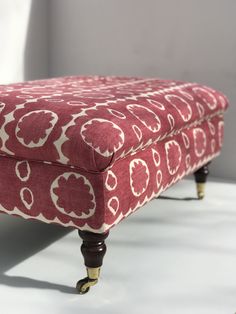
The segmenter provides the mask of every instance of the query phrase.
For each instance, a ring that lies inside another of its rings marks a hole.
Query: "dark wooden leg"
[[[79,281],[78,282],[76,287],[78,292],[81,294],[84,294],[88,292],[91,286],[95,285],[98,281],[99,276],[101,267],[103,262],[103,258],[106,252],[105,240],[108,236],[109,232],[101,234],[78,230],[79,234],[83,241],[81,247],[81,251],[84,258],[84,262],[87,269],[87,277]]]
[[[197,193],[198,199],[203,199],[205,195],[205,184],[207,180],[207,177],[209,173],[208,165],[210,164],[210,162],[208,163],[199,169],[194,173],[195,179],[195,181],[197,185]]]

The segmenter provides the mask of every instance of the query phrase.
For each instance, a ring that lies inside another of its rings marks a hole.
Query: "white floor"
[[[190,200],[172,200],[162,199],[154,200],[124,221],[111,231],[108,241],[108,249],[104,262],[100,283],[86,295],[77,295],[74,288],[76,281],[85,275],[80,248],[80,241],[76,231],[69,231],[62,227],[27,221],[18,218],[1,215],[0,222],[0,314],[7,314],[37,314],[47,313],[58,314],[98,313],[175,314],[234,314],[236,310],[236,184],[211,180],[207,186],[207,197],[204,201]],[[163,195],[175,197],[195,196],[195,186],[193,181],[183,180]]]

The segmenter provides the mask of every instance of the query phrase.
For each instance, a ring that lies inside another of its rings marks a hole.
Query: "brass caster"
[[[199,200],[203,199],[205,195],[205,183],[197,183],[197,195]]]
[[[79,294],[86,294],[90,289],[90,287],[95,285],[96,284],[97,284],[100,272],[100,267],[96,268],[87,268],[87,272],[88,276],[87,277],[83,279],[78,281],[76,285],[76,290],[77,290]]]
[[[91,286],[95,285],[98,281],[98,280],[89,279],[88,277],[87,277],[83,279],[78,281],[76,285],[76,289],[79,294],[85,294],[89,291]]]

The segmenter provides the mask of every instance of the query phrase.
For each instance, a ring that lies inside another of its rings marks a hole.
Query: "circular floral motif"
[[[30,167],[28,161],[20,161],[16,163],[15,171],[17,176],[20,180],[24,182],[28,180],[30,175],[31,169],[30,171]]]
[[[115,189],[117,185],[117,178],[115,174],[110,170],[108,170],[106,178],[105,183],[106,188],[110,191]]]
[[[58,119],[57,115],[54,112],[46,110],[35,110],[37,111],[32,111],[22,116],[19,120],[16,127],[15,134],[19,142],[23,145],[30,148],[43,146],[47,140],[55,125]]]
[[[107,204],[109,209],[114,216],[115,216],[119,208],[119,201],[117,197],[115,196],[113,197],[111,197],[108,202]]]
[[[169,124],[170,124],[171,130],[173,130],[175,123],[174,117],[170,114],[167,115],[167,116]]]
[[[215,139],[212,139],[211,142],[211,152],[214,153],[215,151],[216,146],[216,142]]]
[[[5,103],[1,102],[0,103],[0,114],[5,107]]]
[[[105,157],[109,157],[123,146],[124,142],[124,134],[122,130],[118,126],[112,122],[104,119],[96,118],[90,120],[83,125],[81,129],[81,135],[85,143],[94,149],[96,152]]]
[[[49,97],[50,98],[44,98],[44,101],[51,103],[57,103],[64,102],[64,100],[61,96],[61,98],[55,98],[57,97],[53,98]]]
[[[34,200],[33,194],[31,190],[28,188],[25,187],[20,190],[20,196],[23,203],[25,207],[29,210],[30,210],[33,204]]]
[[[142,137],[142,132],[138,126],[137,125],[133,125],[132,127],[134,132],[138,139],[140,141]]]
[[[120,119],[126,119],[126,117],[122,112],[112,109],[107,109],[110,113],[111,114],[116,117]]]
[[[161,170],[158,170],[156,174],[156,176],[157,188],[159,188],[161,184],[162,180],[162,174]]]
[[[149,181],[149,170],[147,166],[146,162],[141,159],[133,159],[130,163],[130,184],[133,195],[137,197],[144,193],[147,188]]]
[[[185,122],[189,121],[192,116],[192,111],[191,107],[187,101],[181,97],[176,95],[166,95],[165,98],[174,108],[178,111],[182,118]]]
[[[190,164],[191,158],[189,154],[187,155],[186,155],[185,159],[185,163],[187,170],[190,166]]]
[[[225,97],[221,96],[219,96],[219,99],[222,107],[224,110],[227,106],[227,102]]]
[[[219,144],[221,148],[223,144],[224,128],[224,121],[220,121],[218,125],[218,132]]]
[[[184,144],[184,145],[186,148],[187,150],[190,146],[190,142],[188,137],[186,133],[182,132],[182,136]]]
[[[161,127],[161,123],[159,117],[151,110],[141,105],[135,104],[129,104],[131,105],[127,105],[127,109],[139,120],[141,121],[141,123],[145,125],[150,131],[155,133],[159,131]]]
[[[181,149],[179,143],[174,140],[172,140],[165,143],[165,148],[167,160],[167,164],[168,170],[171,175],[174,175],[178,170],[180,166],[182,155]]]
[[[207,105],[211,110],[215,109],[217,105],[217,101],[214,95],[208,89],[199,87],[194,87],[196,88],[193,88],[194,93],[207,104]]]
[[[85,103],[81,101],[75,100],[70,100],[72,101],[67,101],[67,103],[68,105],[78,107],[76,106],[81,107],[86,107],[87,106],[86,103]]]
[[[161,159],[160,161],[160,155],[156,150],[152,148],[152,155],[155,166],[158,167],[160,164]]]
[[[201,157],[204,153],[206,148],[206,136],[204,131],[200,128],[196,128],[193,130],[194,142],[194,147],[195,153],[197,157]]]
[[[200,118],[202,118],[204,115],[205,111],[203,106],[198,102],[196,104]]]
[[[51,185],[50,192],[52,201],[57,209],[62,213],[66,215],[74,218],[85,219],[90,217],[94,214],[96,205],[95,200],[94,192],[90,182],[89,182],[87,178],[77,173],[71,172],[66,172],[55,179]],[[69,190],[79,197],[69,197]]]

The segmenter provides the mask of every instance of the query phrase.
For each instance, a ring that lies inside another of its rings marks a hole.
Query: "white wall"
[[[47,46],[47,11],[47,0],[0,0],[0,84],[44,77],[48,75],[48,64],[47,59],[48,55]]]
[[[50,0],[50,46],[49,67],[51,76],[56,76],[70,74],[106,74],[156,76],[201,82],[221,90],[227,94],[231,101],[231,108],[226,117],[226,132],[224,148],[222,154],[211,166],[213,175],[236,179],[236,168],[235,164],[236,152],[236,125],[235,121],[236,113],[236,38],[235,34],[236,28],[236,0],[181,0],[177,1],[169,0],[101,0],[97,1],[91,0]]]

